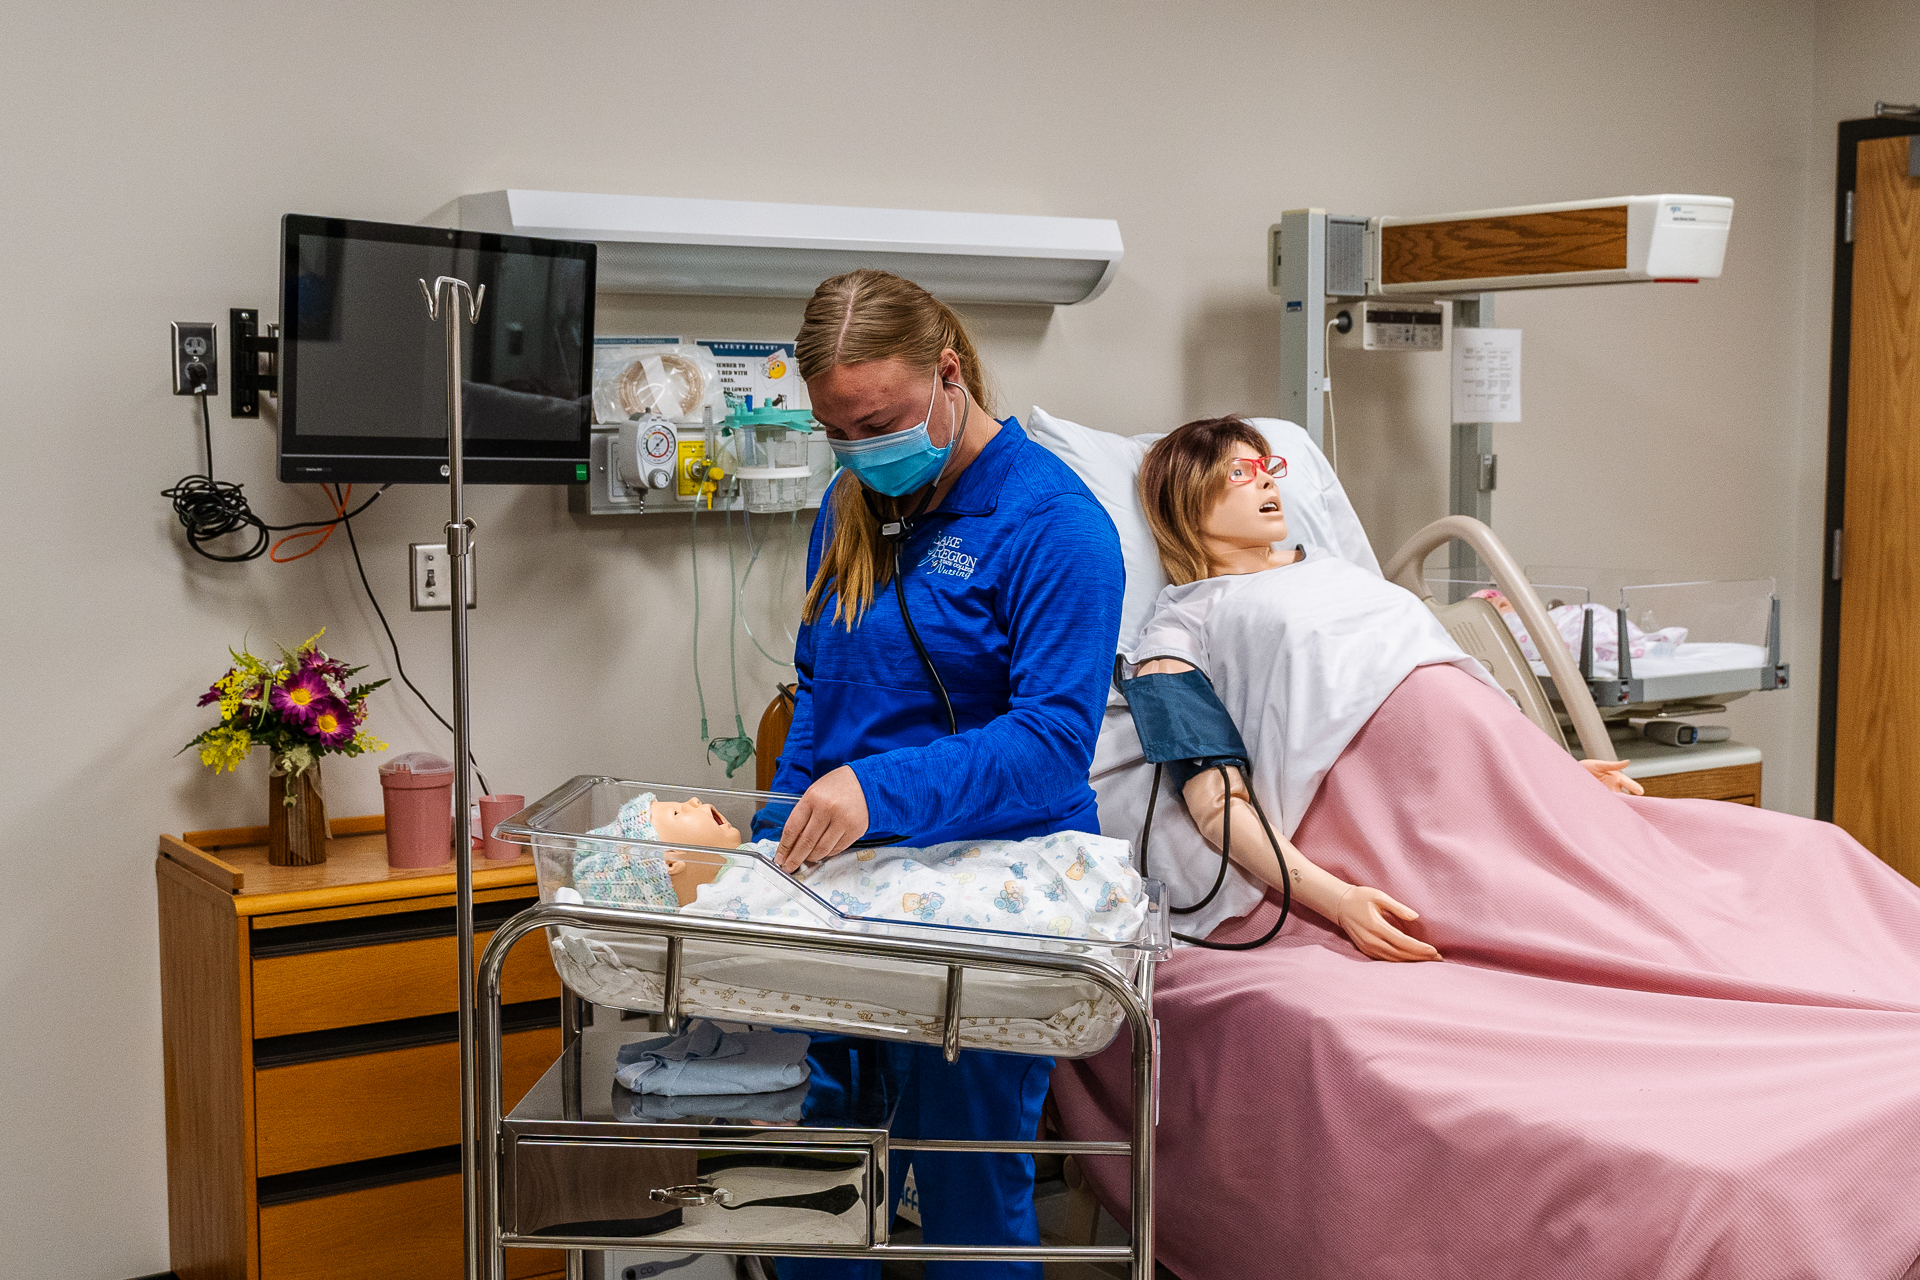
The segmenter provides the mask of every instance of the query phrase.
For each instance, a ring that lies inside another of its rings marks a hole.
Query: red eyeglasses
[[[1230,483],[1239,484],[1250,483],[1254,477],[1255,470],[1262,471],[1274,479],[1284,478],[1287,474],[1286,458],[1276,455],[1269,455],[1264,457],[1237,457],[1231,460],[1235,464],[1230,470],[1228,476]]]

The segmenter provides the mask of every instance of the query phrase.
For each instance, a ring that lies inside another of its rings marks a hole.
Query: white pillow
[[[1148,448],[1165,433],[1121,437],[1054,417],[1036,405],[1026,423],[1027,434],[1074,469],[1113,519],[1121,542],[1125,572],[1125,591],[1118,649],[1132,648],[1150,615],[1154,601],[1167,583],[1137,490],[1137,473]],[[1378,575],[1380,567],[1356,514],[1331,466],[1304,430],[1292,422],[1271,418],[1247,419],[1269,441],[1269,450],[1288,459],[1288,474],[1277,482],[1291,540],[1318,546]]]

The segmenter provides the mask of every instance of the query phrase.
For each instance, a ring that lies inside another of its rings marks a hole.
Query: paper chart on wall
[[[1454,327],[1453,336],[1452,420],[1456,423],[1511,423],[1521,421],[1521,329]]]
[[[720,382],[730,405],[743,409],[809,409],[810,405],[805,383],[799,376],[792,342],[761,342],[702,339],[698,343],[711,353],[718,367]]]

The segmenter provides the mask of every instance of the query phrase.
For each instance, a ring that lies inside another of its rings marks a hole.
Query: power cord
[[[345,530],[360,580],[386,635],[393,655],[396,672],[403,683],[450,734],[454,729],[405,673],[395,637],[367,577],[351,524],[351,518],[359,511],[340,516],[339,521]],[[492,789],[470,751],[469,760],[485,794],[492,795]]]
[[[267,555],[273,533],[326,530],[369,508],[386,487],[351,512],[345,511],[343,497],[337,503],[333,519],[277,525],[268,524],[249,508],[241,483],[216,481],[213,472],[210,419],[206,391],[196,393],[202,410],[206,473],[187,476],[161,494],[170,500],[191,548],[202,557],[221,563],[241,563]],[[252,530],[253,541],[241,551],[224,553],[208,549],[207,544],[245,530]]]
[[[1327,417],[1324,439],[1325,447],[1323,451],[1331,468],[1337,473],[1337,440],[1331,371],[1331,338],[1334,332],[1345,334],[1351,330],[1353,322],[1350,313],[1344,310],[1327,322],[1326,340],[1323,345],[1323,386]]]
[[[278,562],[283,563],[317,551],[336,525],[345,528],[359,578],[387,637],[398,676],[440,724],[451,733],[454,729],[405,673],[396,639],[366,575],[350,520],[366,511],[391,485],[385,485],[356,509],[346,509],[351,487],[333,486],[328,498],[336,513],[333,519],[270,526],[251,511],[239,483],[217,481],[213,475],[210,416],[206,391],[196,392],[202,412],[206,473],[189,476],[162,494],[171,500],[192,548],[202,556],[221,563],[238,563],[253,560],[268,552],[272,532],[306,531],[272,544],[276,550],[287,541],[320,533],[316,545]],[[243,551],[224,554],[206,549],[205,543],[245,529],[253,529],[255,541]],[[469,760],[485,794],[493,791],[470,751]]]

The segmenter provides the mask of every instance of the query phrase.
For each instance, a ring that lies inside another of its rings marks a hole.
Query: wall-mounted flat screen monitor
[[[443,321],[430,318],[419,282],[451,275],[486,289],[477,323],[461,323],[464,475],[469,483],[546,484],[584,482],[589,455],[596,246],[588,243],[288,214],[284,217],[279,374],[279,478],[283,481],[444,483],[448,472],[446,339]]]

